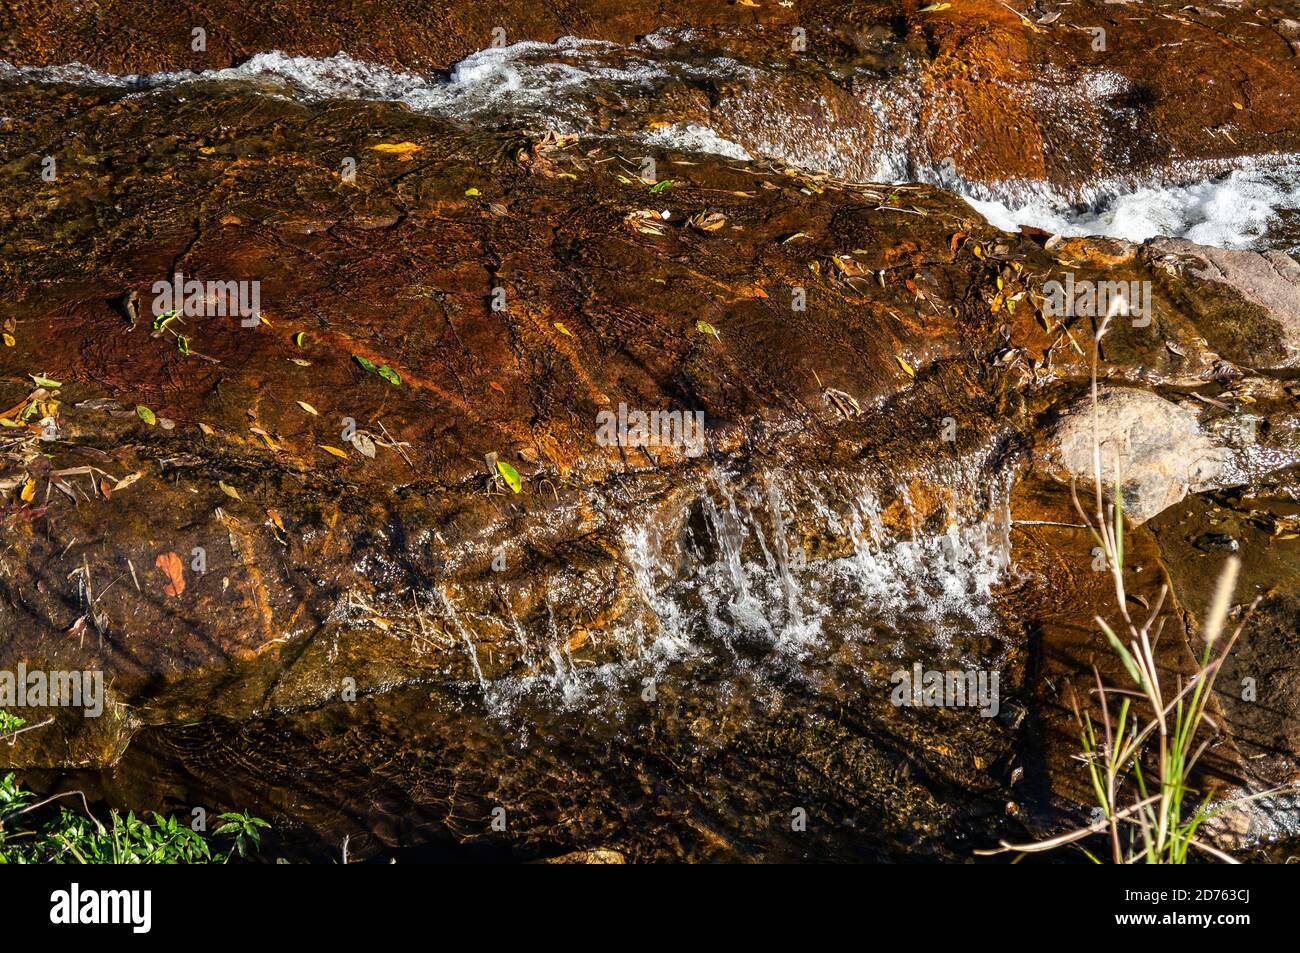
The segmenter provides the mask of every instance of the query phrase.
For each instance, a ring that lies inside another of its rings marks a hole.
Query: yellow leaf
[[[554,327],[562,334],[566,336],[572,337],[572,334],[562,322],[554,322]]]
[[[477,197],[481,195],[481,191],[476,188],[472,187],[467,189],[464,196],[471,197]]]
[[[298,400],[297,403],[304,411],[314,416],[319,416],[318,411],[310,404],[304,401]]]
[[[215,432],[211,426],[205,423],[201,422],[198,425],[200,429],[205,435],[212,436]]]
[[[336,447],[327,445],[317,445],[322,449],[334,456],[345,460],[349,457],[346,452]]]
[[[387,154],[403,155],[416,153],[422,150],[423,146],[407,141],[399,143],[382,143],[371,146],[372,150]]]
[[[512,491],[517,494],[521,492],[522,488],[522,483],[520,475],[512,465],[504,461],[498,460],[496,463],[496,468]]]
[[[242,501],[242,498],[236,489],[221,481],[218,482],[219,487],[226,495],[235,500]]]
[[[901,355],[896,355],[896,359],[901,368],[911,377],[915,377],[915,371]]]
[[[4,344],[9,347],[16,347],[16,340],[14,336],[7,332],[3,332],[3,338]]]
[[[34,500],[36,489],[36,481],[32,478],[28,478],[21,492],[21,501],[30,503]]]

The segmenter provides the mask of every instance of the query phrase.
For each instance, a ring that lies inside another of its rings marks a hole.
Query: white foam
[[[307,101],[345,99],[401,102],[418,112],[462,119],[542,117],[557,131],[588,131],[594,117],[581,98],[598,83],[601,96],[650,92],[672,77],[690,80],[708,77],[743,80],[756,70],[724,57],[693,63],[680,35],[653,34],[637,48],[567,36],[553,44],[529,41],[477,51],[456,64],[446,77],[398,70],[339,54],[322,58],[293,56],[277,51],[258,54],[237,67],[208,71],[116,76],[79,64],[18,68],[0,60],[0,79],[36,83],[69,83],[125,89],[142,96],[159,89],[208,82],[251,83],[261,92]],[[882,182],[925,181],[957,192],[994,225],[1012,232],[1025,224],[1065,235],[1101,234],[1140,242],[1162,234],[1226,248],[1276,247],[1283,243],[1269,233],[1281,213],[1300,211],[1300,156],[1273,156],[1228,163],[1187,163],[1165,170],[1160,181],[1104,180],[1074,185],[1068,198],[1041,181],[1010,180],[984,185],[964,182],[922,154],[923,136],[915,121],[917,91],[899,83],[868,83],[862,96],[882,120],[858,143]],[[806,166],[833,168],[857,157],[836,151],[813,134],[769,137],[761,132],[749,148],[720,136],[707,125],[686,122],[640,134],[648,146],[715,154],[739,161],[751,160],[751,148]],[[1096,103],[1100,109],[1126,88],[1127,80],[1105,71],[1093,71],[1076,78],[1046,81],[1036,94],[1069,103]],[[798,130],[801,118],[785,117],[784,124]]]
[[[710,127],[696,123],[678,123],[671,126],[655,129],[642,134],[642,139],[649,145],[673,150],[714,154],[742,161],[750,161],[753,157],[743,146],[720,136]]]
[[[1103,235],[1140,242],[1159,236],[1181,237],[1202,244],[1228,248],[1248,248],[1260,245],[1280,212],[1300,210],[1300,157],[1286,156],[1272,159],[1243,161],[1225,175],[1185,185],[1148,184],[1124,189],[1117,185],[1095,187],[1100,196],[1081,209],[1041,186],[1032,197],[1018,201],[988,198],[988,190],[980,190],[980,196],[964,193],[963,197],[993,225],[1011,232],[1025,224],[1068,236]]]
[[[447,78],[393,69],[353,58],[344,53],[322,58],[290,55],[279,51],[260,53],[236,67],[196,72],[190,71],[114,76],[77,63],[52,67],[17,67],[0,60],[0,78],[35,83],[65,83],[137,90],[143,92],[196,83],[253,83],[264,87],[269,84],[279,94],[305,101],[340,99],[401,102],[420,112],[459,118],[489,112],[547,112],[571,128],[581,128],[583,117],[565,104],[565,92],[598,81],[617,87],[646,87],[666,75],[652,60],[638,55],[619,56],[616,63],[601,54],[622,49],[608,42],[565,37],[553,44],[525,41],[504,47],[483,49],[455,64]]]

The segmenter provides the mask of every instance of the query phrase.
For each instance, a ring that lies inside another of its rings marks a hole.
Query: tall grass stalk
[[[1197,836],[1202,824],[1227,804],[1212,809],[1209,794],[1201,794],[1191,785],[1194,771],[1210,740],[1200,738],[1215,679],[1240,634],[1244,619],[1227,637],[1223,636],[1240,568],[1239,559],[1230,556],[1223,569],[1201,629],[1202,650],[1194,674],[1168,688],[1162,684],[1155,655],[1165,620],[1161,613],[1169,590],[1164,585],[1145,618],[1134,619],[1130,614],[1124,574],[1124,510],[1121,463],[1116,451],[1110,499],[1104,489],[1100,427],[1098,370],[1100,346],[1112,316],[1106,316],[1095,334],[1091,381],[1092,412],[1093,512],[1087,512],[1072,481],[1071,491],[1074,507],[1103,551],[1112,581],[1118,620],[1114,627],[1099,615],[1094,618],[1135,688],[1125,689],[1106,686],[1096,665],[1092,668],[1101,720],[1100,726],[1071,693],[1071,703],[1080,733],[1083,760],[1101,815],[1100,820],[1064,835],[1029,844],[1010,845],[979,854],[1043,852],[1073,843],[1094,861],[1101,862],[1079,842],[1101,834],[1108,835],[1110,859],[1115,863],[1185,864],[1192,848],[1223,862],[1237,863],[1232,857]]]

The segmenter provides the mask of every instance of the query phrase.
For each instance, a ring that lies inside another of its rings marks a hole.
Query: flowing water
[[[342,53],[325,59],[264,52],[235,67],[220,70],[118,76],[77,65],[19,69],[0,61],[0,82],[95,85],[129,90],[132,96],[182,85],[200,96],[205,83],[245,84],[269,94],[311,101],[343,99],[401,102],[418,112],[491,126],[540,126],[598,136],[617,130],[660,148],[713,153],[741,161],[763,154],[811,168],[877,182],[927,182],[961,194],[992,223],[1009,231],[1026,224],[1066,235],[1100,234],[1140,241],[1163,234],[1221,247],[1294,250],[1300,247],[1300,156],[1274,155],[1219,162],[1182,162],[1153,171],[1146,177],[1104,177],[1072,183],[1068,194],[1042,181],[969,182],[954,173],[950,158],[928,154],[917,129],[920,91],[908,71],[886,80],[865,71],[856,83],[862,105],[878,119],[873,128],[801,128],[798,115],[748,125],[747,117],[731,117],[749,132],[749,147],[723,137],[701,121],[648,126],[644,120],[670,88],[708,89],[718,84],[757,85],[780,82],[779,67],[702,54],[691,46],[691,34],[665,31],[631,47],[569,37],[550,45],[532,41],[478,51],[445,74],[424,75],[365,62]],[[1055,110],[1068,117],[1072,106],[1123,93],[1123,78],[1102,72],[1070,80],[1044,81],[1033,97],[1052,99]]]
[[[517,617],[469,612],[486,601],[448,587],[397,594],[464,654],[466,678],[433,682],[405,681],[359,700],[271,712],[255,720],[146,727],[114,770],[76,780],[114,802],[153,807],[222,802],[274,814],[288,855],[319,857],[348,835],[361,853],[400,857],[407,848],[453,858],[529,857],[608,842],[644,858],[879,858],[957,856],[975,828],[987,835],[1004,823],[1004,790],[972,781],[967,769],[1007,760],[1018,726],[1014,672],[1024,667],[998,595],[1022,581],[1015,563],[1009,506],[1012,475],[974,457],[900,468],[883,478],[770,469],[741,474],[720,461],[691,499],[671,512],[627,523],[620,548],[637,609],[605,637],[616,641],[596,664],[579,660],[558,625],[542,640],[526,636]],[[420,75],[338,56],[317,59],[263,52],[237,67],[213,72],[112,76],[77,66],[17,69],[0,64],[0,83],[93,84],[142,98],[164,89],[202,97],[208,84],[240,84],[270,97],[397,101],[417,112],[503,128],[544,126],[668,149],[714,153],[740,163],[761,155],[885,182],[926,181],[955,189],[1000,228],[1029,224],[1064,234],[1105,234],[1138,240],[1165,233],[1226,247],[1297,248],[1300,160],[1286,156],[1165,170],[1151,181],[1087,181],[1066,197],[1043,182],[966,183],[920,149],[909,120],[916,95],[907,83],[863,85],[862,102],[886,121],[839,144],[753,123],[743,145],[692,119],[659,125],[644,121],[658,98],[681,86],[763,82],[762,66],[687,54],[681,35],[655,35],[633,48],[572,39],[483,50],[441,75]],[[890,702],[891,677],[918,662],[926,669],[1003,671],[1002,715],[972,722],[947,709],[900,709]],[[523,673],[501,675],[485,665],[474,634],[485,626],[515,634]],[[923,768],[908,751],[950,752],[955,746],[966,767]],[[800,809],[821,819],[813,838],[792,837],[788,817]],[[909,496],[918,479],[947,492],[938,505],[918,505]],[[514,840],[489,833],[495,807],[505,807]],[[333,621],[359,617],[361,609],[344,598]],[[831,552],[809,553],[812,537],[839,541]]]

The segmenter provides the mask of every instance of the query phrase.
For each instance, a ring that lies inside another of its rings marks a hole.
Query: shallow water
[[[1027,225],[1066,235],[1098,234],[1139,241],[1162,235],[1228,248],[1300,249],[1300,156],[1277,155],[1222,162],[1183,163],[1157,170],[1145,178],[1106,178],[1072,183],[1069,196],[1041,181],[967,182],[952,172],[950,161],[925,154],[909,122],[916,95],[905,76],[892,81],[863,73],[861,97],[881,116],[882,128],[847,146],[866,153],[850,157],[797,135],[760,137],[748,147],[723,137],[700,121],[636,128],[671,83],[705,89],[710,83],[753,83],[776,68],[694,53],[687,37],[665,33],[632,47],[567,37],[552,45],[531,41],[479,51],[456,64],[446,75],[425,75],[366,62],[341,53],[326,59],[261,52],[237,67],[196,73],[186,71],[143,75],[111,75],[76,64],[20,69],[0,61],[0,82],[77,84],[118,88],[136,96],[171,87],[193,87],[197,96],[205,83],[246,84],[270,94],[310,101],[345,99],[400,102],[421,113],[503,127],[544,125],[559,131],[601,136],[611,114],[648,145],[687,152],[707,152],[742,161],[759,154],[834,172],[869,171],[871,180],[890,183],[919,181],[942,186],[963,196],[990,222],[1009,231]],[[1062,98],[1100,96],[1122,79],[1102,73],[1089,75],[1041,95]]]

